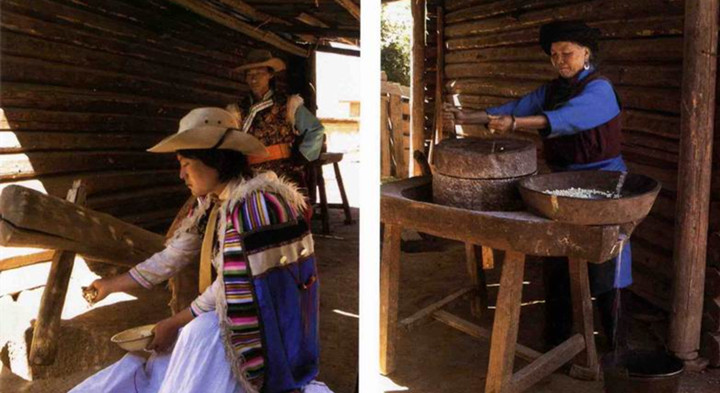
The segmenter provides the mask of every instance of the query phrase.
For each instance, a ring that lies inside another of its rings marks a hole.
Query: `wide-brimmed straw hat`
[[[283,71],[286,67],[284,62],[280,59],[274,56],[267,50],[256,49],[249,52],[243,65],[235,69],[235,71],[244,71],[248,69],[262,67],[270,67],[275,72]]]
[[[194,109],[181,119],[177,133],[167,137],[147,151],[155,153],[171,153],[179,150],[202,149],[226,149],[238,151],[248,156],[265,157],[269,154],[263,143],[253,136],[240,130],[237,118],[224,109],[211,107]]]
[[[540,45],[546,54],[550,55],[551,47],[552,43],[564,41],[573,42],[588,48],[594,53],[598,53],[598,41],[600,37],[600,29],[589,27],[585,22],[578,20],[571,20],[569,21],[556,21],[541,26],[539,34]]]

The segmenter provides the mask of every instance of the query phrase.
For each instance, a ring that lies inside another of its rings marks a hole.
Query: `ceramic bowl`
[[[154,336],[153,330],[156,324],[150,324],[129,329],[116,334],[111,337],[111,341],[115,343],[125,350],[130,351],[143,351],[150,343]]]

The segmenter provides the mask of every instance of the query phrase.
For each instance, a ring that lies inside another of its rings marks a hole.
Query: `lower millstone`
[[[434,203],[477,211],[513,211],[522,210],[524,206],[517,188],[517,183],[526,176],[503,179],[470,179],[453,177],[435,173],[432,181]]]

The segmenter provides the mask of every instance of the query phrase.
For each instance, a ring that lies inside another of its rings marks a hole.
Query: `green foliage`
[[[381,24],[381,68],[387,75],[388,81],[396,82],[406,86],[410,85],[410,54],[411,50],[410,39],[412,31],[412,20],[409,0],[404,0],[391,3],[383,4]]]

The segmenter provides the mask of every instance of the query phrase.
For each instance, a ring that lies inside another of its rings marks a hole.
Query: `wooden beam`
[[[229,15],[228,15],[200,0],[170,0],[173,2],[201,16],[239,32],[259,41],[264,42],[291,54],[304,57],[308,56],[307,50],[284,39],[271,32],[266,32],[258,28]]]
[[[382,248],[382,257],[380,265],[380,338],[380,372],[385,375],[395,370],[395,355],[397,336],[397,327],[399,292],[400,266],[400,245],[402,228],[395,224],[385,224]]]
[[[218,0],[223,4],[224,4],[232,8],[238,12],[254,20],[261,22],[263,24],[272,22],[273,23],[278,23],[283,24],[288,26],[292,26],[292,23],[260,11],[259,11],[249,4],[241,0]]]
[[[472,291],[475,287],[472,286],[463,288],[455,292],[436,302],[429,305],[410,316],[400,321],[400,325],[406,329],[411,330],[422,320],[431,316],[434,312],[439,310],[448,304],[468,293]]]
[[[424,102],[425,96],[424,96],[425,46],[425,0],[411,0],[411,10],[413,22],[413,26],[411,42],[411,107],[410,148],[411,153],[416,150],[424,151],[424,127],[425,117]],[[410,174],[414,176],[420,174],[420,165],[415,165],[415,161],[411,157],[410,162]]]
[[[324,46],[320,46],[316,47],[316,51],[320,52],[333,53],[343,55],[358,57],[360,56],[361,52],[357,50],[338,48],[322,45]]]
[[[0,259],[0,272],[7,270],[28,266],[49,261],[51,261],[55,253],[53,250],[46,250],[30,254],[18,255]]]
[[[295,19],[310,26],[326,28],[329,28],[329,25],[328,25],[319,19],[312,15],[303,12],[298,15]]]
[[[360,20],[360,7],[351,0],[334,0],[349,12],[356,20]]]
[[[38,365],[48,365],[53,364],[57,353],[62,312],[70,278],[74,266],[75,252],[58,250],[53,255],[51,266],[43,293],[37,319],[34,326],[30,354],[30,363]],[[82,206],[86,199],[86,190],[82,180],[76,180],[67,194],[66,201]]]
[[[675,278],[669,335],[669,348],[677,356],[686,361],[697,360],[701,336],[701,327],[708,232],[709,208],[715,104],[717,56],[718,1],[688,0],[685,4],[683,78],[682,82],[681,127],[676,210],[674,253],[673,257]]]

